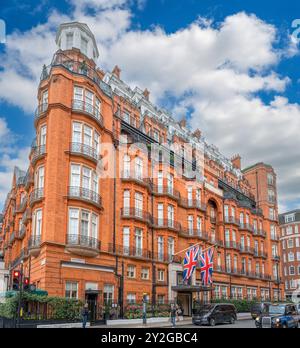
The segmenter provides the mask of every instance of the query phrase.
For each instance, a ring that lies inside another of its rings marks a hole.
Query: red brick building
[[[282,260],[283,279],[285,286],[285,296],[287,299],[291,299],[293,292],[297,289],[300,278],[300,213],[299,209],[284,213],[279,215],[280,231],[280,244],[281,248]]]
[[[193,244],[200,243],[203,247],[216,245],[214,256],[214,283],[210,292],[206,292],[206,297],[278,298],[282,293],[279,265],[276,177],[272,167],[261,163],[242,171],[240,156],[228,160],[215,146],[207,144],[199,130],[192,132],[187,129],[185,121],[176,122],[169,113],[151,104],[149,90],[132,89],[122,81],[120,69],[116,66],[112,72],[105,72],[96,66],[98,51],[93,34],[85,24],[75,22],[60,25],[56,39],[58,48],[49,67],[44,66],[38,91],[38,105],[34,120],[36,135],[30,155],[30,165],[26,173],[16,168],[12,185],[5,204],[0,244],[6,264],[10,272],[23,264],[25,273],[37,287],[47,290],[50,295],[85,298],[91,303],[106,300],[140,302],[145,292],[152,302],[166,302],[176,298],[183,304],[186,314],[190,314],[192,299],[196,297],[201,285],[199,269],[188,286],[182,284],[182,267],[179,261],[183,254],[173,255]],[[164,161],[164,152],[169,145],[177,145],[177,150],[169,151],[168,162]],[[150,148],[154,144],[159,147],[157,158],[150,156]],[[183,169],[183,175],[177,173]]]

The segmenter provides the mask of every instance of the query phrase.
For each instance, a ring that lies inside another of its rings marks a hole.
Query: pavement
[[[92,328],[112,328],[110,329],[119,328],[170,328],[172,327],[170,322],[168,321],[169,322],[157,323],[148,323],[144,325],[142,324],[125,324],[115,325],[111,326],[107,325],[92,326]],[[238,313],[237,316],[237,320],[235,324],[231,325],[225,325],[215,326],[218,327],[231,327],[229,328],[238,327],[255,327],[255,325],[254,321],[251,317],[250,313]],[[192,324],[192,318],[190,317],[184,317],[183,320],[177,321],[176,323],[176,327],[189,328],[193,328],[200,327],[202,326],[196,326]]]

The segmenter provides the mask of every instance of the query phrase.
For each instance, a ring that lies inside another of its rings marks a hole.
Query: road
[[[254,320],[250,319],[252,320],[238,320],[234,323],[236,324],[228,324],[216,325],[215,327],[205,326],[185,325],[179,327],[186,328],[198,329],[207,328],[255,328],[255,324]]]

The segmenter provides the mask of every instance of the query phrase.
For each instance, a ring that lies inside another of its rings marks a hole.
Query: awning
[[[175,286],[172,286],[171,289],[173,291],[187,293],[201,292],[205,291],[209,291],[212,289],[209,287],[200,286],[194,285],[179,285]]]

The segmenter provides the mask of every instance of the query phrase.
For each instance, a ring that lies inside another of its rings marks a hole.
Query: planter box
[[[116,320],[108,320],[107,322],[107,326],[124,325],[138,325],[143,324],[143,319],[120,319]],[[152,318],[147,318],[147,323],[165,323],[169,321],[171,319],[168,317],[154,317]]]

